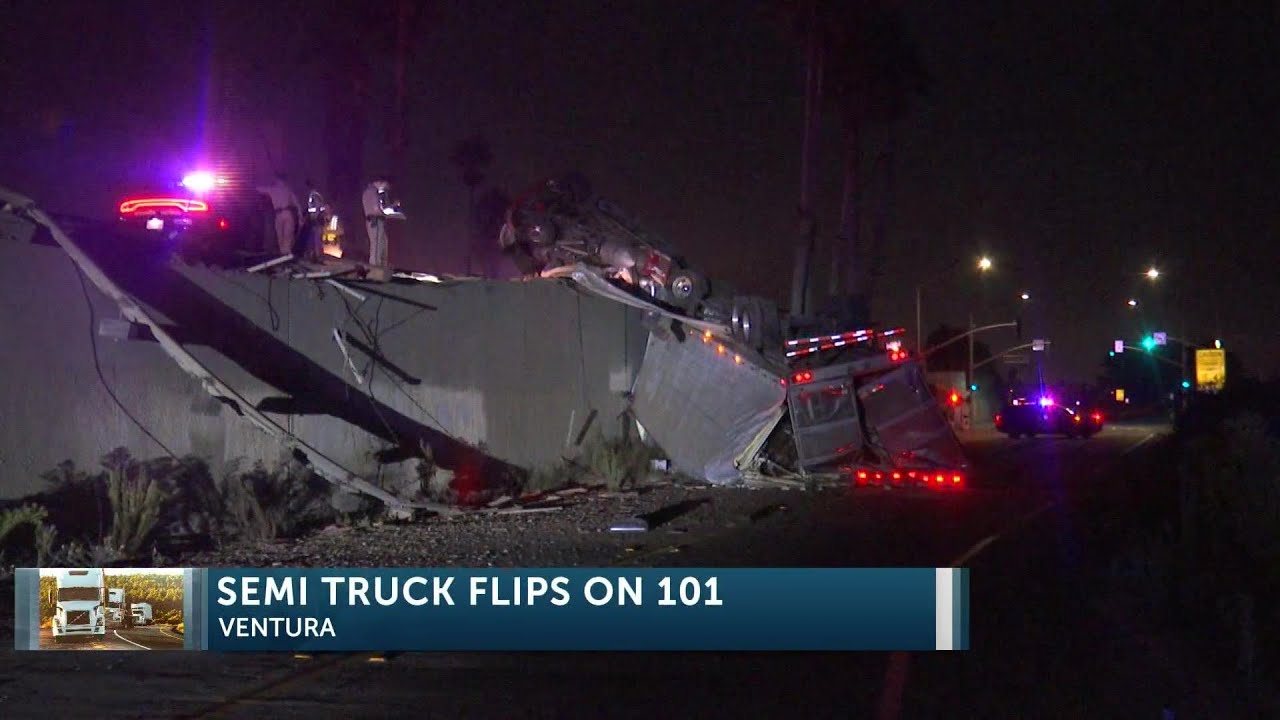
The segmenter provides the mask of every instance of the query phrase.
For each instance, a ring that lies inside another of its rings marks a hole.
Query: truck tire
[[[699,307],[707,291],[707,285],[705,280],[699,273],[683,268],[673,271],[668,285],[668,289],[676,304],[687,312],[692,312]]]

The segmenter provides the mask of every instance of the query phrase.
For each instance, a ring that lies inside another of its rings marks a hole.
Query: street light
[[[1135,299],[1130,298],[1127,302],[1127,304],[1131,307],[1137,307],[1138,303],[1139,302]]]
[[[1030,296],[1028,292],[1023,292],[1020,296],[1023,301],[1027,301],[1030,300]]]
[[[917,356],[922,358],[922,353],[924,346],[922,315],[922,296],[923,284],[916,285],[916,319],[917,331],[916,335],[917,351]],[[985,272],[993,269],[993,262],[988,256],[982,256],[977,263],[977,269],[981,272]],[[958,262],[948,267],[945,274],[949,274]]]
[[[1146,272],[1146,277],[1151,280],[1155,280],[1159,278],[1160,274],[1159,270],[1154,267],[1150,267]]]

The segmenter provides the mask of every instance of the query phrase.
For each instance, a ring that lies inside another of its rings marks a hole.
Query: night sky
[[[1028,334],[1052,340],[1049,377],[1092,380],[1114,338],[1137,339],[1144,328],[1195,339],[1220,337],[1257,374],[1280,373],[1280,286],[1274,280],[1280,201],[1275,130],[1280,101],[1275,62],[1280,12],[1277,5],[1210,3],[1195,11],[1180,3],[1079,1],[1070,3],[920,2],[901,5],[934,85],[900,125],[884,276],[872,308],[879,322],[915,329],[914,285],[925,282],[924,324],[1005,321],[1018,311],[1025,290]],[[411,219],[412,248],[392,249],[392,258],[427,268],[455,269],[462,251],[467,194],[447,156],[455,142],[476,132],[488,137],[496,157],[487,182],[514,193],[543,176],[575,168],[589,175],[598,191],[636,212],[711,274],[750,291],[787,299],[798,193],[803,71],[792,39],[760,3],[562,1],[545,8],[522,2],[438,2],[416,37],[408,172],[398,187]],[[204,126],[210,38],[237,39],[246,60],[264,64],[254,91],[285,123],[285,164],[293,177],[323,176],[323,152],[317,148],[324,85],[316,79],[327,45],[306,38],[303,12],[324,12],[325,3],[182,3],[6,2],[2,9],[10,28],[0,49],[0,181],[56,209],[108,217],[124,179],[178,172]],[[823,137],[818,228],[825,239],[835,233],[841,176],[835,124]],[[387,161],[374,126],[368,152],[370,170]],[[991,255],[997,271],[981,280],[972,268],[980,254]],[[992,333],[984,339],[996,349],[1016,343],[1011,334]],[[1141,276],[1154,263],[1164,274],[1154,285]],[[869,200],[881,196],[876,178],[869,177]]]

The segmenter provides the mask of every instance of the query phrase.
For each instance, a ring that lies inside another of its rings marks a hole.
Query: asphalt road
[[[1163,427],[1113,426],[1088,441],[1040,437],[1015,441],[980,432],[967,440],[978,469],[970,491],[953,495],[864,489],[832,497],[796,493],[787,508],[758,523],[706,537],[669,554],[656,546],[636,563],[661,566],[965,566],[971,570],[971,651],[959,653],[667,653],[593,654],[413,653],[383,657],[360,654],[305,657],[195,653],[177,656],[86,654],[76,659],[77,670],[113,675],[93,692],[96,717],[283,718],[371,717],[770,717],[779,716],[909,718],[1160,718],[1167,706],[1180,718],[1263,717],[1208,697],[1189,672],[1137,628],[1137,618],[1094,606],[1081,565],[1080,498],[1126,472],[1140,472],[1143,452],[1156,452]],[[65,716],[86,712],[84,695],[75,689],[39,679],[65,662],[34,652],[19,656],[16,671],[0,678],[0,708]]]
[[[104,650],[108,651],[143,650],[183,650],[183,637],[167,627],[156,626],[127,628],[111,626],[107,628],[105,636],[100,639],[84,637],[70,638],[61,642],[54,641],[51,629],[43,627],[40,632],[40,649],[45,650]]]

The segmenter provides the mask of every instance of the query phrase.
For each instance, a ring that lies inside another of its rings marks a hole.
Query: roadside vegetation
[[[1146,617],[1192,636],[1204,659],[1260,688],[1280,677],[1280,389],[1275,385],[1245,384],[1220,397],[1200,397],[1180,422],[1166,450],[1131,481],[1122,496],[1108,498],[1113,531],[1110,576],[1114,587],[1123,590]]]
[[[161,565],[186,551],[217,548],[237,541],[267,541],[295,536],[328,523],[359,520],[359,512],[339,513],[329,502],[331,485],[303,466],[289,461],[271,469],[261,463],[234,468],[219,479],[212,475],[206,463],[197,458],[139,460],[120,447],[104,456],[97,471],[84,470],[66,462],[43,475],[46,490],[0,511],[0,561],[7,572],[22,564],[44,567],[111,567]]]

